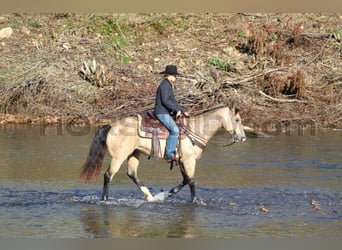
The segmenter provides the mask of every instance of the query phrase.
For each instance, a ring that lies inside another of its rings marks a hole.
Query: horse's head
[[[232,144],[236,142],[245,142],[246,138],[240,115],[238,109],[234,108],[232,110],[226,106],[218,106],[204,112],[198,115],[192,117],[186,124],[193,132],[206,140],[210,140],[215,134],[218,131],[222,128],[232,135],[231,140],[228,145]]]
[[[246,141],[246,137],[239,112],[240,111],[236,108],[234,108],[231,115],[231,118],[233,130],[233,138],[234,142],[242,142]]]
[[[242,142],[246,141],[246,138],[243,126],[241,120],[241,116],[240,118],[239,110],[236,108],[231,109],[233,110],[229,110],[229,114],[227,118],[227,116],[225,116],[226,118],[223,124],[224,128],[230,133],[231,133],[233,137],[232,140],[233,144],[235,142]]]

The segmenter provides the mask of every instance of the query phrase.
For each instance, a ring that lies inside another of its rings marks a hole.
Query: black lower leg
[[[180,184],[169,191],[168,196],[169,197],[170,197],[179,192],[186,184],[182,183],[183,184]]]
[[[182,169],[182,166],[184,165],[180,164],[181,169],[181,173],[183,177],[183,182],[169,191],[168,196],[169,197],[170,197],[179,192],[185,185],[189,184],[189,179],[186,175],[184,171],[184,166]]]
[[[183,163],[180,164],[180,169],[183,176],[183,183],[184,185],[188,184],[190,188],[191,195],[191,199],[193,203],[196,199],[196,192],[195,181],[186,174],[185,168]]]
[[[173,196],[174,195],[180,191],[185,185],[189,184],[190,179],[188,177],[185,172],[184,164],[181,162],[179,162],[180,170],[183,177],[183,182],[169,191],[168,196],[169,197]]]
[[[188,184],[189,184],[191,195],[191,200],[194,201],[196,200],[196,194],[195,181],[191,179]]]
[[[136,174],[127,174],[130,179],[132,179],[132,180],[139,188],[145,185],[142,183],[144,182],[140,181],[140,180]]]
[[[109,189],[110,175],[109,171],[106,171],[104,175],[104,182],[103,189],[102,200],[108,200],[109,193]]]

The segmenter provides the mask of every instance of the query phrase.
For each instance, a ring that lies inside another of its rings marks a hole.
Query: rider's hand
[[[182,116],[182,112],[180,111],[178,111],[176,115],[176,117],[177,119],[181,117]]]

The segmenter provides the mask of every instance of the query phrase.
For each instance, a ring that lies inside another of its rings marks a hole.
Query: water
[[[187,186],[175,196],[168,200],[152,203],[146,202],[142,194],[126,175],[126,164],[123,165],[110,186],[110,200],[105,202],[100,200],[102,189],[102,176],[94,183],[85,186],[79,178],[80,168],[88,152],[90,144],[95,132],[94,127],[87,135],[77,136],[55,127],[42,128],[38,126],[3,125],[0,129],[0,237],[55,237],[81,237],[85,238],[108,237],[118,238],[125,237],[180,237],[184,238],[217,237],[340,237],[342,232],[342,131],[321,132],[316,135],[303,135],[279,136],[271,138],[250,138],[244,143],[225,148],[217,146],[222,138],[215,138],[215,144],[210,143],[196,169],[197,194],[201,197],[202,204],[190,204],[190,192]],[[177,167],[171,171],[163,161],[143,157],[139,172],[140,179],[150,188],[153,196],[169,190],[181,182],[182,178]],[[102,172],[104,172],[110,159],[106,156]]]

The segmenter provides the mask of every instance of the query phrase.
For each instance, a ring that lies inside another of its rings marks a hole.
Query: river
[[[133,237],[165,238],[170,237],[192,238],[207,237],[219,238],[262,237],[284,237],[288,238],[315,237],[340,237],[342,233],[342,131],[322,131],[314,134],[306,133],[299,135],[295,133],[263,138],[249,138],[245,143],[235,144],[229,147],[221,147],[217,145],[223,138],[214,138],[213,143],[209,143],[196,169],[197,193],[203,202],[199,204],[190,204],[190,193],[187,186],[171,199],[161,202],[148,203],[135,185],[126,175],[125,163],[110,185],[110,200],[106,202],[100,200],[102,189],[102,176],[94,183],[85,186],[79,178],[80,169],[88,153],[89,147],[95,132],[95,127],[84,133],[73,133],[62,127],[48,127],[24,125],[0,125],[0,238],[39,238],[43,237],[64,238],[110,238]],[[171,171],[163,160],[142,158],[139,173],[140,178],[152,191],[154,195],[170,189],[180,183],[182,179],[177,166]],[[107,154],[101,171],[104,172],[109,163],[109,158]]]

